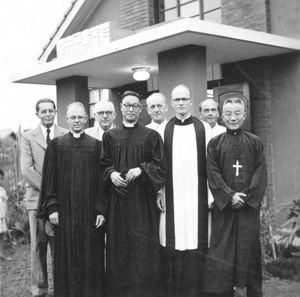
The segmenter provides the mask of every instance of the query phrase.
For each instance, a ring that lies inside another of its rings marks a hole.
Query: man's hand
[[[121,177],[119,172],[114,171],[114,172],[111,173],[110,177],[113,184],[117,186],[126,187],[127,185],[126,179],[125,181],[122,177]]]
[[[49,221],[54,225],[58,225],[59,223],[59,216],[58,212],[53,212],[53,213],[49,215]]]
[[[163,194],[160,190],[157,194],[157,198],[156,203],[157,201],[157,207],[158,207],[160,211],[164,213],[165,211],[165,206]]]
[[[247,196],[246,194],[240,192],[236,192],[232,198],[232,202],[231,200],[232,206],[234,209],[238,209],[244,206],[244,202],[245,203],[243,199],[242,198]]]
[[[140,176],[142,172],[140,168],[138,167],[134,168],[133,168],[128,171],[126,175],[126,179],[127,183],[128,183],[134,180],[139,176]]]
[[[98,228],[104,224],[105,220],[104,216],[102,215],[97,215],[96,219],[96,223],[95,224],[96,228]]]

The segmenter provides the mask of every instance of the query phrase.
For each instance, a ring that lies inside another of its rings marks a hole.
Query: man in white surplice
[[[164,296],[171,297],[183,297],[187,296],[192,297],[201,296],[202,292],[202,278],[204,262],[204,258],[207,250],[207,215],[208,211],[207,204],[206,159],[206,144],[204,124],[198,119],[190,114],[192,103],[191,93],[189,88],[183,85],[179,85],[174,88],[172,92],[172,99],[171,103],[177,115],[168,122],[165,129],[164,140],[168,169],[167,180],[165,186],[166,193],[164,206],[162,201],[158,201],[158,204],[162,204],[165,215],[165,225],[161,224],[160,237],[163,253]]]
[[[225,132],[226,132],[226,128],[223,126],[218,124],[217,120],[219,119],[219,108],[218,104],[214,99],[210,98],[209,98],[205,100],[201,102],[200,101],[199,107],[200,119],[204,122],[202,123],[206,123],[210,124],[206,126],[207,131],[206,132],[206,142],[208,143],[210,139],[216,136]],[[211,211],[213,206],[214,198],[208,186],[208,206],[209,210],[208,215],[208,243],[210,242],[211,228]]]

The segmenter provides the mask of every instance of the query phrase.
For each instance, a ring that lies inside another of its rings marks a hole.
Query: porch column
[[[193,104],[192,111],[193,115],[198,116],[198,103],[206,98],[207,86],[206,53],[206,48],[194,45],[190,45],[178,48],[159,53],[158,58],[159,73],[158,77],[159,87],[159,91],[163,93],[167,98],[170,105],[171,93],[172,89],[179,84],[183,84],[187,86],[191,89]],[[173,108],[169,106],[168,115],[169,119],[174,116]]]
[[[88,77],[78,76],[73,76],[65,78],[56,81],[57,102],[57,106],[58,114],[57,113],[58,125],[66,128],[68,127],[65,120],[66,110],[67,105],[73,102],[78,101],[82,103],[85,107],[87,113],[89,114],[89,100],[88,81]]]

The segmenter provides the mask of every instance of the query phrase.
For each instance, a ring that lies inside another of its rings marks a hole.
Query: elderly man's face
[[[141,112],[140,100],[136,96],[130,95],[128,95],[124,97],[120,106],[123,117],[123,120],[129,123],[135,123],[138,119]]]
[[[100,108],[96,111],[94,115],[96,120],[99,124],[100,127],[104,130],[109,130],[113,124],[114,121],[116,116],[115,110],[111,104],[102,104]]]
[[[73,105],[68,109],[67,116],[67,122],[69,126],[71,132],[76,133],[81,133],[84,129],[84,127],[87,121],[87,116],[84,110],[81,106]]]
[[[41,123],[44,127],[49,128],[53,125],[55,116],[56,115],[56,111],[54,108],[53,104],[49,102],[43,102],[39,104],[39,108],[38,112],[36,112],[37,117],[40,119]]]
[[[236,130],[240,128],[243,124],[244,121],[246,117],[245,108],[243,104],[237,103],[227,103],[223,105],[223,110],[222,117],[225,124],[228,129],[232,130]]]
[[[164,98],[161,97],[157,95],[158,96],[150,97],[147,101],[147,109],[148,113],[151,117],[151,118],[154,122],[159,124],[163,122],[166,118],[167,106],[165,102]]]
[[[210,99],[209,100],[205,100],[202,104],[202,106],[200,114],[201,119],[209,124],[210,124],[211,127],[214,127],[216,125],[219,115],[217,103],[214,100]]]

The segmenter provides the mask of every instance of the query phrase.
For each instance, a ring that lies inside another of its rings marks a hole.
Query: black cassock
[[[83,133],[79,138],[75,138],[69,133],[64,136],[53,139],[46,151],[44,163],[39,210],[39,217],[46,218],[56,210],[59,214],[59,225],[54,228],[54,297],[101,297],[104,293],[104,232],[102,228],[95,229],[96,213],[105,213],[105,206],[103,202],[100,165],[101,149],[101,142]]]
[[[162,139],[156,131],[137,124],[130,128],[125,127],[112,129],[105,133],[103,139],[103,156],[101,160],[104,171],[104,178],[105,188],[109,193],[107,227],[106,263],[107,281],[107,296],[112,297],[157,297],[161,296],[161,283],[159,232],[159,211],[156,205],[157,192],[162,186],[165,180],[166,168],[164,159]],[[136,167],[141,167],[142,173],[128,188],[127,194],[122,195],[115,191],[109,175],[114,171],[120,172],[124,169],[130,169]]]
[[[255,287],[261,287],[262,280],[261,269],[260,232],[260,206],[267,184],[267,174],[262,141],[256,136],[243,130],[233,131],[227,130],[227,132],[213,138],[208,144],[207,157],[208,177],[209,183],[214,199],[214,206],[212,214],[212,229],[211,242],[206,264],[205,279],[205,288],[206,292],[218,293],[232,290],[233,286],[242,287],[246,286]],[[244,206],[239,211],[231,208],[231,198],[235,192],[242,192],[246,194]]]

